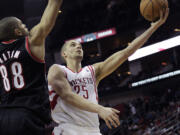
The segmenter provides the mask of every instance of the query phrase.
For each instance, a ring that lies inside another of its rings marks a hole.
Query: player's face
[[[29,33],[28,29],[25,24],[23,24],[21,20],[17,19],[19,28],[22,33],[22,35],[27,36]]]
[[[70,57],[68,58],[72,58],[75,59],[73,58],[77,59],[75,58],[80,59],[82,60],[83,56],[83,53],[82,46],[79,42],[72,40],[71,42],[70,40],[66,47],[66,51],[65,51],[67,58]]]

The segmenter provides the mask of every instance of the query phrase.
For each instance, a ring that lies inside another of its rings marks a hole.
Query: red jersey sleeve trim
[[[36,61],[37,62],[41,63],[45,63],[45,61],[40,59],[33,55],[29,47],[28,37],[26,37],[26,43],[25,43],[28,54],[32,57],[32,59]]]
[[[92,78],[94,83],[94,88],[96,89],[94,89],[96,96],[96,100],[99,101],[98,96],[96,83],[94,73],[93,67],[92,66],[88,66],[89,69],[91,73]]]
[[[16,41],[17,40],[10,40],[8,41],[4,41],[0,43],[6,44],[10,44]]]
[[[91,64],[90,66],[91,70],[92,70],[95,82],[96,82],[95,70],[93,66]]]

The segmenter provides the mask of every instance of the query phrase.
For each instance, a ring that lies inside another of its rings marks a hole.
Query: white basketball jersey
[[[85,127],[99,128],[99,122],[98,115],[97,113],[93,113],[81,110],[71,105],[64,102],[55,92],[52,88],[53,87],[49,86],[50,92],[50,98],[52,110],[52,115],[53,119],[59,123],[69,123]],[[96,104],[98,104],[98,99],[96,82],[95,77],[95,71],[93,66],[87,66],[83,68],[82,68],[80,72],[76,73],[72,71],[66,67],[61,65],[58,65],[61,70],[63,70],[72,88],[72,90],[75,94],[76,93],[86,99]]]

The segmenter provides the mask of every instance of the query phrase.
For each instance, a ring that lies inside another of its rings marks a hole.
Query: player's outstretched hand
[[[165,23],[168,17],[169,13],[169,9],[166,5],[165,7],[161,9],[160,14],[160,19],[157,21],[152,23],[151,25],[157,25],[158,27]]]
[[[118,113],[119,113],[121,112],[113,108],[106,107],[102,107],[99,111],[98,115],[99,113],[99,115],[105,122],[108,127],[108,128],[112,129],[112,126],[116,128],[117,127],[121,124],[120,123]]]

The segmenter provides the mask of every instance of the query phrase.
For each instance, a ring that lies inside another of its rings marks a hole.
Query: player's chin
[[[29,31],[27,29],[25,32],[24,30],[24,35],[27,36],[29,35]]]
[[[83,58],[83,56],[82,55],[78,55],[77,57],[76,55],[76,58],[82,60]]]

